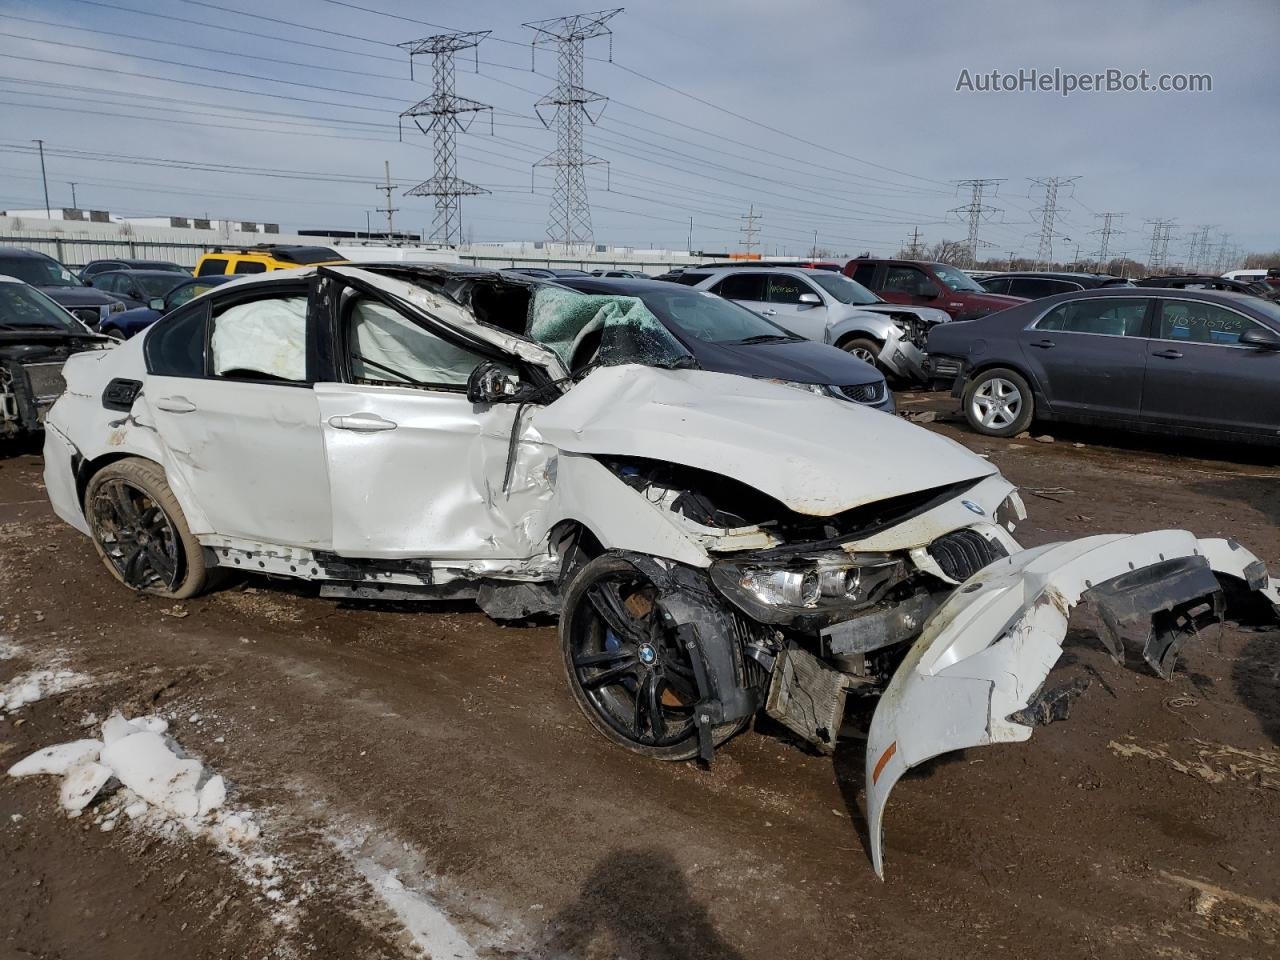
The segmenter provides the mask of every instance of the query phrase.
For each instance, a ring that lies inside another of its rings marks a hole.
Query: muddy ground
[[[1075,623],[1056,676],[1094,678],[1068,721],[1038,730],[1030,743],[969,750],[924,767],[897,786],[887,813],[887,882],[871,873],[861,823],[862,741],[847,739],[834,760],[807,754],[770,729],[745,733],[720,752],[712,769],[639,760],[593,734],[568,697],[552,626],[499,627],[471,607],[378,607],[321,600],[309,586],[250,579],[180,605],[128,595],[98,563],[87,540],[55,519],[43,497],[37,449],[0,454],[0,633],[20,648],[0,665],[0,681],[55,661],[91,676],[90,684],[25,707],[0,722],[0,770],[39,747],[81,736],[113,709],[170,716],[173,737],[233,783],[232,802],[259,817],[263,847],[281,860],[287,910],[247,879],[241,862],[200,839],[124,823],[105,833],[90,811],[73,820],[58,810],[56,783],[46,778],[0,779],[0,958],[414,957],[413,932],[435,957],[819,958],[1016,957],[1267,957],[1280,950],[1280,631],[1228,627],[1189,647],[1172,683],[1104,657],[1086,619]],[[1032,517],[1017,533],[1029,545],[1092,533],[1180,526],[1205,535],[1235,535],[1280,571],[1280,469],[1267,454],[1055,431],[1056,442],[980,440],[945,418],[928,425],[991,457],[1022,490]],[[949,410],[946,397],[902,395],[903,411]]]

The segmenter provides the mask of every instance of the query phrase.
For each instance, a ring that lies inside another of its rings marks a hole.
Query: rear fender
[[[1261,560],[1232,540],[1196,538],[1187,531],[1167,530],[1135,535],[1103,535],[1026,550],[988,566],[958,588],[932,616],[887,687],[872,720],[867,742],[866,769],[867,818],[874,869],[883,878],[883,813],[890,791],[908,769],[946,752],[993,743],[1025,741],[1031,736],[1044,682],[1060,656],[1071,609],[1082,600],[1110,604],[1118,622],[1138,611],[1173,616],[1216,586],[1208,571],[1244,582],[1280,612],[1280,581],[1268,576]],[[1170,636],[1168,645],[1157,643],[1147,658],[1157,672],[1168,675],[1179,640]],[[1142,576],[1162,564],[1169,575]]]

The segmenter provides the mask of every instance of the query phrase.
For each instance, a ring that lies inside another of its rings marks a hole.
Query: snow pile
[[[42,669],[19,675],[0,688],[0,714],[11,712],[52,695],[63,693],[90,682],[90,677],[68,669]]]
[[[211,773],[199,760],[189,757],[168,734],[168,721],[158,715],[127,719],[116,711],[101,725],[101,739],[82,739],[42,749],[14,764],[7,772],[14,777],[45,775],[61,777],[60,802],[70,816],[78,816],[97,800],[94,822],[104,831],[113,831],[121,818],[170,839],[183,832],[207,840],[231,857],[243,879],[280,907],[274,919],[288,927],[296,922],[290,911],[298,899],[283,904],[284,863],[281,857],[264,855],[259,846],[260,828],[251,813],[226,809],[227,785],[222,777]]]
[[[0,635],[0,660],[5,660],[12,659],[19,655],[21,649],[17,644],[12,642],[8,636]]]

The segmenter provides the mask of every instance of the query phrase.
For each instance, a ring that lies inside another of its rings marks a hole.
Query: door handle
[[[330,426],[336,429],[349,430],[360,432],[374,432],[394,430],[398,426],[395,422],[374,414],[362,412],[344,416],[334,416],[329,418],[328,422]]]
[[[776,315],[776,310],[770,309],[766,309],[760,312],[762,316],[772,316]]]
[[[163,411],[180,414],[193,412],[197,409],[196,405],[186,398],[181,396],[158,398],[155,404],[157,408]]]
[[[1057,345],[1053,340],[1043,339],[1042,340],[1031,342],[1031,346],[1043,349],[1049,349],[1053,348]]]
[[[1179,351],[1175,349],[1168,349],[1160,351],[1153,351],[1152,356],[1168,359],[1179,359],[1183,357],[1183,354]]]

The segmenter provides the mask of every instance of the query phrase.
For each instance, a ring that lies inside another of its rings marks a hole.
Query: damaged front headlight
[[[812,383],[805,383],[774,378],[765,378],[769,382],[802,390],[821,396],[831,396],[830,390],[825,385]]]
[[[901,560],[885,554],[837,554],[775,561],[721,560],[711,566],[711,579],[722,593],[745,613],[760,622],[783,623],[805,616],[836,617],[876,601],[886,589],[905,575],[905,567]]]

